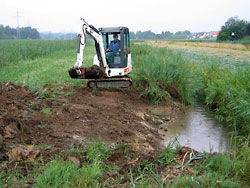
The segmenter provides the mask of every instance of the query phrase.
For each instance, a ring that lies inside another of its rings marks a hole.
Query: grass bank
[[[228,123],[232,127],[241,133],[241,135],[248,136],[250,127],[250,115],[250,96],[249,98],[250,87],[249,83],[250,77],[250,67],[249,63],[245,63],[244,66],[235,64],[224,64],[222,59],[204,59],[200,59],[200,62],[189,62],[188,59],[184,59],[181,52],[175,52],[166,48],[155,48],[145,45],[135,45],[132,50],[134,59],[133,63],[134,69],[132,76],[136,81],[146,81],[148,86],[145,90],[144,95],[148,95],[152,96],[153,102],[158,102],[163,99],[167,99],[171,95],[173,88],[177,90],[179,96],[183,102],[190,104],[198,101],[203,103],[206,105],[217,114],[217,118]]]
[[[194,154],[196,158],[202,158],[202,161],[194,162],[191,166],[189,161],[183,163],[182,157],[187,153],[182,151],[181,146],[173,150],[173,144],[169,144],[165,150],[157,155],[151,156],[141,156],[138,158],[137,153],[131,151],[129,147],[121,143],[113,147],[106,147],[100,139],[89,144],[84,147],[80,146],[72,146],[68,152],[63,151],[58,155],[52,157],[48,163],[45,163],[42,156],[34,163],[32,163],[32,169],[25,177],[17,171],[18,163],[10,172],[0,171],[0,186],[5,187],[15,187],[21,185],[28,185],[33,184],[33,187],[41,188],[54,187],[132,187],[143,188],[164,187],[168,188],[187,187],[243,187],[247,185],[247,174],[243,174],[248,166],[243,166],[248,163],[242,161],[247,159],[248,153],[243,153],[233,158],[226,154],[209,155],[205,154]],[[26,168],[30,165],[28,162]]]

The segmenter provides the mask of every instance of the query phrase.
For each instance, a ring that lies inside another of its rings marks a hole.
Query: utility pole
[[[17,39],[20,39],[20,31],[19,22],[19,18],[21,18],[21,16],[19,14],[18,8],[16,13],[17,25]]]

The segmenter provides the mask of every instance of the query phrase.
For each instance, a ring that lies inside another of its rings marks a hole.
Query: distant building
[[[214,31],[212,32],[200,32],[192,33],[192,39],[208,39],[213,38],[214,39],[215,37],[216,39],[219,34],[219,31]]]
[[[206,38],[210,36],[210,33],[206,32],[204,32],[203,35],[202,35],[198,38],[202,39]]]
[[[215,32],[211,32],[210,36],[211,34],[211,38],[217,38],[219,34],[219,31],[213,31]]]
[[[197,33],[193,33],[193,39],[199,38],[204,35],[204,32],[195,32]]]
[[[211,35],[210,34],[209,32],[198,32],[193,34],[193,39],[197,38],[196,39],[198,38],[201,39],[207,38]]]

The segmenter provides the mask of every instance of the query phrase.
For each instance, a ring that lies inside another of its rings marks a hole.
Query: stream
[[[170,123],[167,127],[168,131],[164,135],[164,145],[167,146],[171,140],[172,142],[176,137],[180,145],[189,147],[200,152],[224,152],[229,149],[229,130],[224,126],[216,120],[211,112],[206,111],[203,106],[194,106],[186,108],[186,113],[178,117],[174,122]]]

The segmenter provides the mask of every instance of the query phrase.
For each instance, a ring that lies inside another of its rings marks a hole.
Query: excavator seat
[[[120,42],[120,51],[119,55],[117,54],[113,54],[111,59],[110,54],[106,53],[106,57],[108,61],[108,64],[110,68],[126,68],[128,63],[128,57],[130,54],[130,48],[129,31],[127,27],[109,27],[107,28],[99,28],[99,32],[103,33],[102,34],[104,47],[105,50],[110,47],[109,46],[111,41],[114,40],[113,35],[118,35],[118,39]]]

